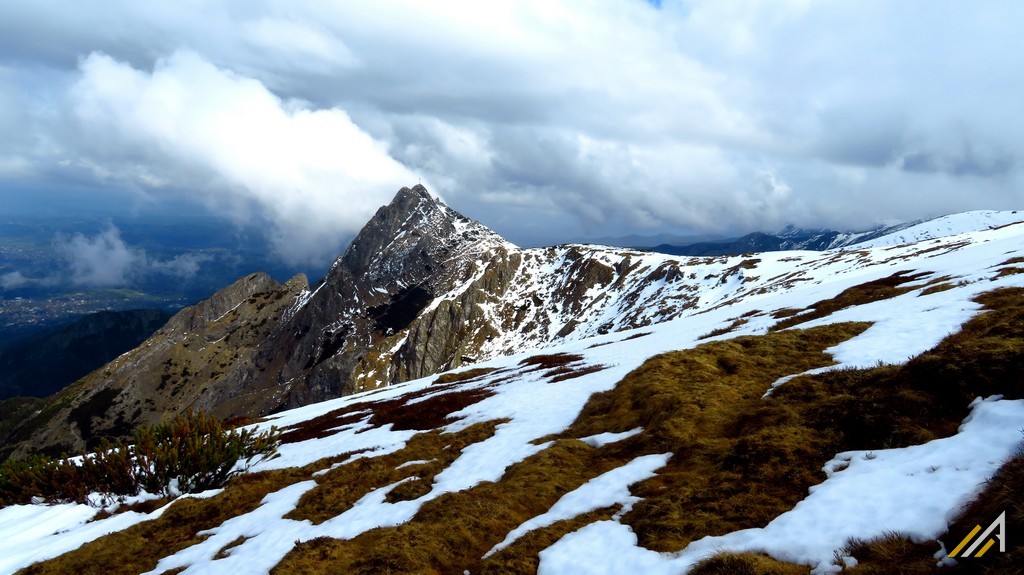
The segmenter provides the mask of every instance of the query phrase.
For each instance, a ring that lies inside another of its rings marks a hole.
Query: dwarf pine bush
[[[136,431],[133,442],[104,442],[93,452],[82,457],[53,459],[37,457],[19,461],[9,460],[0,465],[0,506],[41,500],[50,503],[76,502],[85,503],[90,493],[99,493],[106,497],[138,495],[143,490],[168,497],[220,487],[234,474],[245,469],[237,466],[239,461],[252,462],[275,457],[281,434],[276,428],[261,433],[248,429],[225,429],[218,419],[200,412],[189,412],[166,423],[143,427]]]

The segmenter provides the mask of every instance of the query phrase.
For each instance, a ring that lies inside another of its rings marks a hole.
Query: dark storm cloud
[[[239,221],[262,218],[280,256],[293,261],[325,261],[398,186],[422,179],[435,193],[501,231],[537,238],[545,233],[507,215],[533,209],[567,236],[678,228],[711,231],[778,227],[785,223],[861,227],[889,218],[910,219],[964,209],[1021,207],[1024,71],[1016,27],[1024,12],[1018,2],[772,1],[665,2],[656,8],[640,0],[582,3],[527,1],[413,3],[398,0],[340,5],[326,2],[111,2],[88,12],[72,1],[0,4],[0,129],[11,136],[0,143],[0,183],[74,180],[79,185],[167,197],[186,196]]]

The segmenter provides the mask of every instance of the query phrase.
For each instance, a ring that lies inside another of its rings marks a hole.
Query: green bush
[[[219,420],[200,412],[190,412],[166,423],[141,428],[136,431],[133,442],[102,443],[93,453],[81,457],[53,459],[40,456],[20,461],[7,460],[0,467],[0,506],[41,500],[48,503],[86,502],[90,493],[98,493],[106,497],[138,495],[142,490],[168,497],[220,487],[234,474],[242,470],[235,466],[240,461],[275,457],[281,434],[276,428],[260,433],[251,430],[225,429]]]

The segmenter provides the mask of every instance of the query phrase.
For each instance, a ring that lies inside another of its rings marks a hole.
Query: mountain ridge
[[[202,409],[222,418],[255,417],[418,378],[518,352],[651,325],[790,290],[813,277],[813,266],[836,262],[855,262],[864,256],[855,251],[830,253],[818,265],[809,252],[783,252],[735,257],[682,258],[622,248],[574,245],[521,249],[432,197],[424,187],[404,188],[373,217],[315,287],[300,275],[281,285],[261,273],[247,276],[205,301],[181,311],[149,341],[49,400],[49,405],[10,434],[4,453],[21,457],[29,453],[82,450],[106,436],[121,437],[137,425],[154,422],[189,409]]]
[[[256,428],[285,427],[287,438],[277,459],[262,462],[220,491],[157,508],[133,506],[109,517],[85,505],[0,509],[0,525],[46,525],[23,537],[0,537],[0,572],[32,565],[31,574],[84,572],[96,565],[113,573],[211,572],[306,573],[334,569],[355,573],[400,572],[684,573],[710,562],[725,572],[859,572],[933,572],[939,560],[950,573],[974,572],[977,562],[964,559],[958,568],[947,554],[975,525],[989,524],[1005,507],[1010,531],[1024,525],[1011,506],[1020,490],[1020,427],[1024,425],[1024,389],[1019,378],[1024,337],[1024,222],[956,229],[955,236],[828,252],[777,252],[735,257],[677,259],[663,255],[571,245],[526,253],[510,284],[531,293],[522,280],[530,270],[551,267],[538,285],[560,278],[584,294],[579,311],[555,316],[551,330],[579,317],[578,327],[542,350],[524,338],[519,353],[271,415]],[[1020,547],[985,557],[996,571],[1020,564]],[[645,325],[619,331],[627,322],[623,310]],[[933,233],[955,225],[953,218],[932,225]],[[597,277],[585,290],[576,278]]]
[[[981,225],[988,219],[993,226],[1013,221],[1016,211],[993,211],[977,210],[873,228],[865,231],[845,232],[826,229],[804,229],[789,225],[776,233],[754,232],[734,239],[698,242],[678,245],[672,244],[660,244],[649,249],[656,252],[674,255],[703,256],[740,255],[746,253],[770,251],[795,251],[799,250],[822,251],[837,249],[854,249],[872,244],[874,240],[887,237],[900,237],[903,243],[939,237],[933,227],[947,221],[944,234],[949,235],[972,228],[974,224]],[[903,235],[899,233],[909,229],[920,229],[922,233],[917,236]],[[948,223],[959,220],[977,220],[976,222],[960,221],[956,224]]]

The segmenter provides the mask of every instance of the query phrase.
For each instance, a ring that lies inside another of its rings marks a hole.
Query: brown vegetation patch
[[[585,375],[598,372],[608,368],[608,366],[599,364],[587,365],[583,363],[584,357],[578,354],[560,353],[546,354],[532,356],[521,361],[519,365],[530,366],[536,366],[531,371],[548,370],[542,375],[553,383],[581,377]],[[647,334],[635,334],[628,339],[633,339]],[[606,344],[595,344],[593,347]]]
[[[306,467],[241,475],[232,479],[221,494],[207,499],[186,498],[175,501],[159,518],[143,522],[122,531],[111,534],[86,544],[75,550],[50,560],[34,564],[19,572],[25,575],[65,575],[71,573],[78,575],[134,575],[154,569],[160,559],[202,541],[208,535],[196,535],[201,531],[217,527],[230,518],[256,509],[266,495],[299,481],[306,480],[313,471],[330,464],[330,460],[324,460]]]
[[[884,575],[895,573],[907,575],[936,573],[936,561],[933,555],[939,548],[935,543],[915,543],[901,533],[888,533],[870,540],[851,540],[843,550],[841,555],[854,557],[858,562],[858,566],[844,569],[843,573],[862,575]]]
[[[365,404],[355,404],[338,409],[301,423],[285,428],[281,436],[281,444],[295,443],[311,439],[327,437],[334,434],[336,428],[355,423],[367,417],[370,413]]]
[[[737,554],[733,553],[721,553],[698,562],[689,573],[689,575],[807,575],[808,567],[784,563],[763,555],[750,553]]]
[[[392,424],[394,430],[429,430],[446,424],[449,415],[490,396],[493,392],[480,388],[452,391],[441,390],[437,387],[431,387],[396,398],[352,404],[287,428],[281,436],[281,444],[294,443],[310,439],[327,437],[335,433],[335,428],[359,422],[369,416],[368,423],[373,426]],[[428,398],[412,404],[407,403],[424,397]]]
[[[549,382],[554,383],[580,377],[605,370],[608,366],[601,364],[592,364],[594,365],[572,366],[574,365],[565,366],[546,372],[545,376],[549,378]]]
[[[215,554],[214,559],[222,559],[227,558],[230,554],[230,550],[241,545],[250,538],[244,536],[240,536],[223,547]]]
[[[899,287],[903,284],[917,280],[928,275],[928,271],[911,274],[906,271],[900,271],[890,276],[861,284],[848,288],[833,298],[817,302],[809,307],[807,313],[792,316],[781,320],[771,327],[768,331],[776,331],[784,329],[812,320],[828,316],[835,312],[845,308],[893,298],[911,291],[912,288]]]
[[[475,368],[458,372],[441,374],[433,383],[437,385],[473,381],[498,370],[495,368]]]
[[[1018,267],[1013,266],[1009,267],[1004,267],[999,270],[999,272],[993,279],[1001,278],[1002,277],[1024,273],[1024,267]]]
[[[956,287],[956,285],[948,282],[944,282],[928,286],[921,291],[917,296],[920,297],[942,292],[947,291]]]
[[[806,310],[804,310],[793,308],[782,308],[772,312],[771,317],[775,319],[781,319],[791,317],[796,315]]]
[[[393,425],[392,430],[430,430],[447,424],[450,415],[493,395],[493,391],[481,388],[473,388],[464,390],[436,393],[436,389],[431,390],[436,394],[412,404],[407,403],[412,399],[423,396],[407,395],[403,397],[366,404],[373,412],[370,422],[373,426]]]
[[[447,494],[425,503],[411,521],[392,529],[375,529],[345,541],[322,538],[300,544],[271,572],[276,575],[322,573],[325,564],[340,573],[366,574],[389,573],[461,573],[465,570],[475,573],[527,573],[536,571],[539,552],[566,534],[595,520],[608,518],[613,511],[601,510],[567,521],[563,521],[525,536],[510,547],[482,562],[481,557],[509,532],[526,520],[547,511],[560,497],[601,473],[623,464],[637,455],[636,451],[609,446],[601,451],[576,440],[562,439],[547,449],[509,467],[499,483],[486,482],[468,490]]]
[[[558,353],[553,354],[541,354],[532,356],[522,360],[519,364],[525,366],[535,366],[535,370],[544,369],[551,369],[571,363],[582,361],[584,358],[578,354]]]
[[[708,339],[714,337],[726,334],[731,332],[749,322],[744,318],[740,318],[733,321],[730,325],[715,329],[699,337],[698,340]]]
[[[428,492],[434,476],[453,462],[466,446],[485,440],[493,435],[495,427],[500,421],[476,424],[457,433],[443,433],[439,431],[418,434],[412,438],[404,448],[394,453],[378,457],[361,458],[337,467],[318,477],[317,486],[303,495],[295,509],[284,517],[291,519],[312,521],[316,525],[341,514],[367,493],[410,477],[418,478],[395,487],[387,498],[392,502],[404,499],[414,499]],[[404,462],[426,460],[421,464],[403,468],[399,468]],[[410,482],[418,485],[409,486]]]
[[[162,507],[171,501],[170,498],[161,498],[142,501],[131,504],[121,504],[113,510],[102,509],[88,521],[93,522],[102,520],[112,516],[127,512],[133,512],[147,514],[152,512]]]

